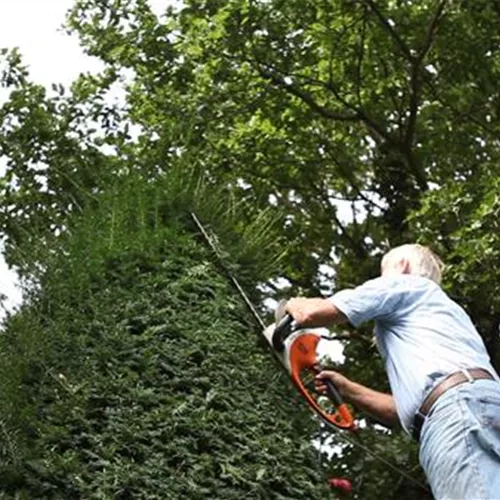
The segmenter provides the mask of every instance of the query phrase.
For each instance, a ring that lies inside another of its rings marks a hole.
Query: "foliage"
[[[20,313],[11,318],[2,338],[2,385],[13,393],[2,391],[1,419],[16,448],[3,441],[2,452],[7,458],[0,472],[3,493],[23,498],[285,498],[322,498],[326,493],[311,444],[306,440],[315,424],[306,409],[293,403],[290,388],[267,352],[256,344],[255,325],[203,242],[192,238],[196,231],[177,199],[151,195],[160,191],[136,177],[116,186],[116,196],[100,197],[98,207],[75,219],[60,241],[57,253],[47,252],[38,288]],[[254,250],[255,266],[260,266],[259,251]],[[251,233],[242,238],[250,248]]]

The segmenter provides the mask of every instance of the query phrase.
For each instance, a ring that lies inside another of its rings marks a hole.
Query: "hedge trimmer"
[[[317,346],[323,336],[320,329],[303,329],[287,314],[279,307],[276,314],[276,323],[266,327],[264,322],[233,274],[224,263],[216,246],[200,221],[193,212],[191,215],[197,226],[223,266],[228,276],[249,308],[262,330],[263,335],[269,344],[274,354],[288,373],[293,383],[308,404],[319,416],[326,423],[345,430],[353,430],[355,426],[354,418],[332,382],[326,381],[328,396],[332,404],[325,406],[324,397],[320,398],[311,387],[312,376],[320,371],[319,363],[317,357]]]
[[[355,421],[349,409],[343,400],[334,384],[329,380],[325,380],[328,398],[332,404],[329,408],[321,404],[321,400],[316,393],[311,391],[306,380],[312,375],[321,371],[317,357],[317,348],[320,341],[324,337],[320,330],[308,328],[304,329],[299,326],[289,314],[283,314],[278,306],[275,323],[264,329],[263,334],[283,366],[290,376],[293,383],[309,405],[318,415],[326,423],[345,430],[353,430],[355,426]]]
[[[293,383],[312,410],[316,413],[327,426],[336,430],[347,431],[338,434],[348,443],[361,449],[367,454],[373,457],[427,492],[428,488],[405,471],[401,469],[382,456],[360,442],[354,417],[333,383],[329,380],[325,380],[327,387],[327,398],[316,393],[312,385],[312,377],[321,370],[317,355],[318,344],[322,338],[333,340],[322,335],[322,329],[306,328],[301,328],[293,318],[285,312],[282,304],[276,309],[275,322],[267,327],[238,281],[225,263],[217,247],[196,215],[191,213],[192,218],[206,241],[218,259],[228,277],[246,304],[261,328],[261,332],[271,348],[272,352],[289,375]]]

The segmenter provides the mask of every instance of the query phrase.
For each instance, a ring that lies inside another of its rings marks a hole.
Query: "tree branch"
[[[375,202],[367,197],[362,191],[355,180],[352,174],[352,170],[347,166],[343,165],[334,154],[333,155],[328,147],[325,148],[326,152],[330,158],[334,163],[340,170],[342,177],[356,193],[359,198],[384,213],[385,208],[379,205]]]
[[[439,23],[443,15],[447,0],[441,0],[429,24],[425,41],[421,49],[416,56],[411,58],[410,94],[409,99],[409,115],[406,124],[406,130],[404,136],[402,147],[402,152],[407,159],[408,165],[414,174],[419,186],[423,190],[427,190],[428,186],[425,172],[416,164],[412,149],[415,136],[416,127],[423,83],[425,76],[423,72],[422,66],[426,56],[431,49]]]
[[[346,114],[339,113],[329,108],[322,106],[316,102],[312,95],[293,83],[287,83],[282,76],[263,68],[259,63],[258,70],[262,78],[269,80],[274,84],[300,99],[304,102],[314,111],[326,118],[338,121],[351,122],[359,121],[359,117],[356,113]]]
[[[333,84],[333,82],[325,82],[324,87],[331,92],[339,102],[347,108],[352,110],[355,114],[359,121],[363,122],[366,126],[380,138],[391,144],[395,144],[396,143],[395,139],[381,124],[377,123],[374,119],[367,115],[363,108],[354,106],[343,98],[340,94],[338,90]]]
[[[375,15],[384,29],[388,32],[391,37],[396,43],[399,48],[406,58],[410,61],[412,61],[414,57],[410,49],[395,30],[387,19],[383,15],[378,8],[376,4],[373,0],[362,0],[370,9]]]
[[[405,147],[409,149],[414,139],[416,124],[424,75],[422,75],[422,64],[425,58],[432,46],[439,22],[444,14],[444,10],[447,0],[442,0],[439,4],[432,18],[427,30],[427,35],[423,46],[416,57],[412,59],[411,70],[411,87],[409,105],[409,114],[404,141]]]
[[[431,48],[434,41],[435,36],[439,23],[444,15],[444,10],[449,0],[441,0],[432,18],[428,28],[427,33],[426,39],[424,45],[417,55],[416,59],[421,63],[427,55]]]
[[[359,46],[359,51],[356,70],[357,80],[357,96],[358,104],[361,108],[362,104],[361,93],[361,88],[363,79],[362,74],[362,67],[364,56],[364,49],[366,33],[367,15],[365,6],[365,14],[363,17],[363,21],[361,31],[361,36]]]
[[[290,75],[330,91],[343,106],[352,112],[343,114],[321,105],[315,100],[312,94],[293,82],[286,82],[281,70],[268,63],[264,63],[256,58],[253,60],[247,59],[247,62],[255,66],[261,77],[270,81],[274,84],[300,99],[304,102],[313,110],[325,118],[346,122],[361,122],[379,137],[391,144],[397,144],[395,139],[382,125],[366,114],[365,110],[350,103],[343,97],[340,94],[339,90],[334,86],[333,82],[325,82],[301,75]]]

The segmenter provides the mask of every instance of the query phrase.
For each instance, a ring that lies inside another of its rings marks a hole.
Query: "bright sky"
[[[54,82],[61,83],[67,85],[81,72],[90,71],[98,71],[100,67],[99,61],[83,55],[76,38],[66,35],[61,28],[65,18],[65,13],[73,5],[73,0],[16,0],[0,2],[0,47],[19,47],[24,60],[28,64],[32,78],[35,82],[47,85]]]
[[[65,13],[73,6],[74,0],[0,0],[0,48],[5,47],[9,48],[18,47],[23,57],[23,61],[29,67],[31,78],[34,82],[48,86],[52,83],[61,83],[67,87],[80,73],[89,72],[97,72],[103,67],[97,59],[84,55],[80,48],[76,37],[66,35],[61,27],[65,19]],[[12,308],[20,301],[21,295],[20,290],[16,286],[15,274],[8,269],[0,256],[0,294],[7,295],[9,299],[4,304],[7,308]],[[167,0],[149,0],[157,15],[163,12],[167,4],[172,3]],[[0,93],[0,104],[5,96]],[[0,309],[0,319],[4,314]]]

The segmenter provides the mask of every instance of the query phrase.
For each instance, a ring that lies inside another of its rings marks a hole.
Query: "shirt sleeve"
[[[346,289],[338,292],[328,299],[348,318],[351,324],[356,327],[363,323],[374,319],[377,320],[389,319],[391,315],[395,312],[402,298],[401,291],[389,280],[380,277],[366,282],[362,285],[353,289]]]

